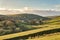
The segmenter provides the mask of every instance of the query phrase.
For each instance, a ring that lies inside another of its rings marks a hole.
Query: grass
[[[42,25],[30,25],[18,24],[20,26],[21,25],[25,25],[23,26],[30,29],[35,28],[39,28],[38,29],[33,31],[32,29],[30,33],[37,32],[42,30],[45,31],[51,29],[49,30],[60,28],[60,17],[57,17],[51,20],[46,21],[46,24]],[[51,33],[53,34],[49,34],[38,37],[37,36],[34,38],[33,39],[29,38],[26,40],[60,40],[60,32],[58,33],[53,33],[55,34]],[[22,35],[29,34],[29,32],[30,30],[29,31],[22,34]],[[10,36],[12,36],[11,34]],[[16,35],[17,37],[17,34]],[[19,35],[18,34],[18,36],[19,36]]]
[[[40,27],[38,27],[39,29],[31,30],[31,31],[22,32],[22,33],[11,34],[11,35],[4,36],[2,38],[11,38],[11,37],[17,37],[21,35],[22,36],[23,35],[24,36],[24,35],[28,35],[28,34],[32,33],[32,34],[36,32],[39,32],[39,31],[46,31],[47,30],[57,29],[57,28],[60,28],[60,25],[41,25],[41,26],[39,25],[38,26],[40,26]],[[42,36],[41,36],[38,38],[37,36],[34,38],[33,39],[29,38],[27,40],[55,40],[55,39],[60,38],[60,33],[57,34],[57,33],[56,34],[52,34],[52,35],[45,35],[45,36],[42,35]],[[58,37],[56,38],[56,37]],[[41,28],[42,27],[42,28]],[[0,38],[1,38],[1,37]]]
[[[40,38],[36,37],[32,39],[26,39],[29,40],[60,40],[60,33],[54,33],[56,34],[51,34],[42,36],[38,37]]]

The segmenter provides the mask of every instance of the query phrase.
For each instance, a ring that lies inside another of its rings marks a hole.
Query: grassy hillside
[[[48,17],[52,19],[51,20],[47,20],[46,23],[48,24],[52,24],[55,25],[53,24],[58,25],[60,24],[60,16],[51,16],[53,17]]]
[[[45,31],[44,29],[46,28],[47,30],[48,28],[55,28],[56,29],[56,28],[60,28],[60,16],[44,17],[38,15],[34,15],[34,14],[0,15],[0,36],[2,36],[2,35],[6,35],[6,34],[12,34],[12,33],[24,32],[25,31],[33,30],[33,29],[41,29]],[[56,32],[56,37],[55,37],[55,34],[52,34],[51,36],[49,35],[48,36],[45,35],[45,36],[39,37],[39,38],[36,37],[36,38],[33,38],[33,39],[28,39],[28,40],[35,40],[35,39],[42,40],[46,39],[46,40],[49,39],[49,40],[59,40],[60,36],[59,36],[60,34],[58,36]],[[53,36],[55,39],[52,39]],[[33,31],[32,31],[33,32]],[[59,32],[60,33],[60,32]],[[57,38],[56,38],[57,37]]]
[[[42,28],[40,29],[47,28],[48,27],[49,29],[49,27],[52,28],[60,27],[60,16],[55,16],[51,17],[48,17],[52,19],[50,20],[45,21],[46,24],[42,25],[40,25],[36,26],[38,27],[35,26],[33,27],[38,28]],[[58,32],[54,33],[48,34],[45,34],[39,37],[37,35],[36,37],[31,39],[31,38],[26,39],[29,40],[60,40],[60,32],[56,33]],[[47,31],[47,33],[48,33],[48,32]]]
[[[49,18],[44,17],[32,14],[18,14],[16,15],[0,15],[0,35],[3,35],[13,33],[25,31],[35,29],[35,28],[31,26],[33,25],[40,25],[44,23],[41,21],[49,19]]]
[[[38,37],[36,37],[32,39],[31,39],[30,38],[26,40],[30,40],[60,40],[60,33],[54,33],[52,34],[46,35]]]

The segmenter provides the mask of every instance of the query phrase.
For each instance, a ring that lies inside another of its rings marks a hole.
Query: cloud
[[[60,11],[60,4],[56,5],[55,4],[54,9]]]
[[[30,7],[23,7],[25,8],[17,9],[12,9],[0,8],[0,14],[7,15],[8,15],[12,14],[10,15],[15,14],[19,14],[26,13],[31,14],[35,14],[43,16],[56,15],[60,15],[60,11],[56,11],[55,9],[34,9]]]
[[[55,5],[55,7],[60,8],[60,5]]]

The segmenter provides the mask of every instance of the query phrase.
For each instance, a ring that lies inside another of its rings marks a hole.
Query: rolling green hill
[[[38,15],[32,14],[28,14],[24,13],[26,14],[22,14],[10,15],[0,15],[0,20],[15,20],[13,21],[19,20],[24,23],[29,24],[34,24],[32,23],[39,24],[40,24],[40,21],[50,20],[50,18],[44,17]]]
[[[49,24],[56,24],[54,25],[60,24],[60,16],[53,16],[48,18],[51,18],[51,20],[47,20],[46,23]]]
[[[32,29],[36,29],[30,25],[36,25],[37,23],[38,25],[42,24],[42,22],[41,21],[49,19],[50,18],[42,17],[42,16],[34,15],[34,14],[0,15],[0,30],[2,30],[0,31],[0,35],[10,34],[10,33],[15,33],[15,32],[22,32],[22,31],[32,30]],[[40,20],[42,20],[40,21]]]
[[[0,15],[0,17],[6,18],[9,19],[20,20],[48,20],[50,18],[40,16],[38,15],[33,14],[29,14],[23,13],[25,14],[21,14],[11,15]]]

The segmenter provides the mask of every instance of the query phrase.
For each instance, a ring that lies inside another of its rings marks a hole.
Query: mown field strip
[[[0,39],[4,40],[2,39],[8,39],[16,37],[23,36],[36,33],[39,32],[49,30],[60,28],[60,27],[47,27],[45,28],[41,28],[33,30],[22,32],[12,34],[1,36],[0,35]]]

